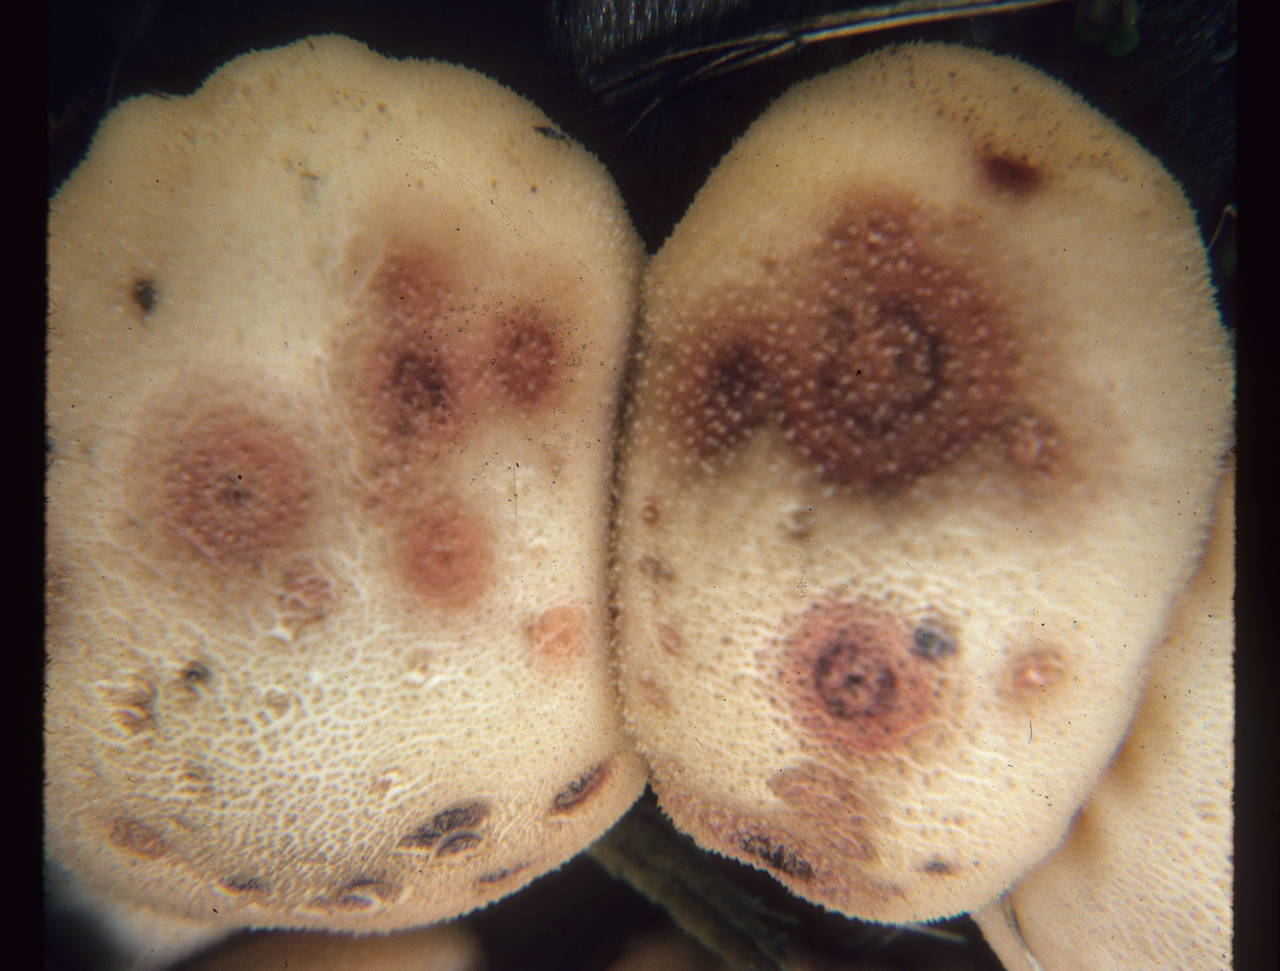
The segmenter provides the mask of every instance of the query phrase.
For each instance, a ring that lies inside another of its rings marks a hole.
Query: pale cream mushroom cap
[[[86,160],[53,199],[49,228],[47,823],[47,852],[102,898],[171,918],[238,925],[383,930],[437,921],[508,894],[591,843],[640,793],[644,770],[622,735],[606,648],[606,542],[614,411],[642,252],[613,185],[599,164],[525,101],[481,75],[448,64],[385,60],[349,38],[320,37],[230,61],[189,98],[142,97],[123,104],[103,125]]]
[[[1166,640],[1154,652],[1141,706],[1128,735],[1087,802],[1078,813],[1063,844],[1006,895],[1022,941],[1010,926],[1006,901],[996,901],[973,915],[1008,971],[1035,971],[1027,953],[1044,969],[1071,971],[1139,968],[1202,971],[1232,967],[1232,863],[1233,695],[1234,475],[1227,474],[1220,489],[1214,528],[1199,569],[1177,603]]]
[[[1150,652],[1200,549],[1229,428],[1232,375],[1194,217],[1175,181],[1132,139],[1055,81],[1014,60],[951,46],[915,45],[889,49],[796,88],[776,103],[722,161],[645,274],[642,344],[626,439],[616,546],[620,678],[628,724],[652,767],[652,784],[671,819],[705,846],[767,870],[798,894],[848,915],[895,923],[965,912],[993,898],[1053,848],[1093,786],[1132,718]]]

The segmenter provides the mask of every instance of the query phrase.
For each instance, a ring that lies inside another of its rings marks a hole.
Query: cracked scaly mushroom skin
[[[1139,145],[1055,82],[1015,61],[961,48],[919,45],[890,49],[798,87],[775,104],[722,161],[645,274],[641,349],[626,433],[615,552],[621,685],[628,724],[649,761],[662,808],[702,845],[767,870],[800,895],[848,915],[895,923],[970,911],[1007,887],[1058,842],[1129,723],[1152,647],[1201,545],[1230,422],[1231,370],[1193,217],[1177,185]]]
[[[441,920],[506,895],[575,854],[608,826],[640,792],[643,770],[622,736],[605,651],[605,553],[612,419],[641,251],[612,185],[598,164],[524,101],[484,77],[448,64],[385,60],[347,38],[320,37],[231,61],[190,98],[130,100],[105,122],[87,159],[54,198],[50,220],[48,618],[46,850],[91,891],[145,915],[236,925],[377,931]]]

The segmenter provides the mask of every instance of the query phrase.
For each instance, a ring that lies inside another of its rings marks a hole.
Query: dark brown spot
[[[559,355],[556,341],[551,331],[534,317],[523,319],[508,319],[501,322],[493,364],[497,383],[506,399],[518,408],[527,411],[539,405],[554,387],[558,376]]]
[[[197,661],[191,661],[182,669],[181,678],[184,685],[192,690],[198,690],[207,684],[211,676],[209,669],[203,664]]]
[[[923,872],[933,875],[949,875],[953,873],[953,867],[948,863],[938,859],[933,859],[925,863],[922,867]]]
[[[1040,188],[1044,181],[1044,175],[1042,171],[1024,158],[1017,158],[1006,154],[988,153],[981,156],[980,165],[983,177],[987,184],[996,190],[1009,193],[1016,196],[1026,196]]]
[[[554,141],[569,141],[568,136],[553,127],[544,125],[538,125],[533,127],[534,132]]]
[[[158,295],[154,281],[148,278],[140,278],[135,280],[130,289],[130,296],[134,303],[141,311],[144,316],[148,315],[155,307]]]
[[[575,809],[598,793],[610,776],[610,767],[607,760],[594,766],[572,781],[555,795],[552,802],[551,814],[562,814]]]
[[[914,651],[914,636],[901,618],[879,607],[857,602],[832,602],[809,609],[785,644],[785,671],[793,689],[793,703],[798,717],[815,738],[838,747],[867,752],[889,747],[926,723],[933,713],[933,666]]]
[[[167,854],[168,846],[164,839],[153,829],[129,817],[118,817],[112,820],[109,833],[109,840],[118,848],[133,855],[148,859],[157,859]]]
[[[407,533],[404,554],[406,572],[413,589],[429,601],[445,607],[462,607],[474,601],[487,588],[492,557],[489,531],[480,520],[462,511],[453,502],[445,501],[437,508],[418,517]]]
[[[813,869],[807,861],[784,845],[762,834],[750,833],[737,835],[736,840],[742,851],[771,869],[787,876],[802,880],[810,880],[813,876]]]
[[[295,544],[306,522],[310,492],[308,472],[301,452],[290,439],[261,420],[243,413],[227,413],[200,420],[179,437],[169,458],[161,489],[164,499],[164,517],[170,534],[207,560],[224,565],[253,566],[270,553],[286,550]]]

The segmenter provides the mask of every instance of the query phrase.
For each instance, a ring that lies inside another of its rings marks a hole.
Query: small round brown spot
[[[579,807],[598,793],[606,783],[611,773],[609,762],[607,760],[594,766],[572,781],[555,795],[552,802],[551,813],[555,815],[566,813]]]
[[[1008,688],[1015,697],[1025,700],[1034,699],[1056,687],[1066,675],[1066,666],[1057,650],[1050,648],[1037,648],[1020,655],[1014,659],[1009,669]]]
[[[112,820],[109,833],[110,842],[120,849],[133,855],[147,859],[158,859],[168,852],[167,842],[155,830],[129,817],[118,817]]]
[[[912,652],[926,661],[936,661],[955,653],[957,646],[956,640],[940,621],[928,620],[917,625],[912,634]]]
[[[492,362],[498,387],[507,401],[521,410],[530,411],[542,403],[554,389],[559,375],[559,350],[553,331],[540,321],[534,313],[520,317],[507,318],[500,321],[496,346]]]
[[[193,552],[213,563],[244,568],[258,564],[266,555],[294,546],[307,520],[310,491],[308,471],[302,453],[289,438],[262,420],[244,413],[225,413],[200,420],[177,438],[170,454],[160,491],[163,497],[163,516],[168,532]]]
[[[208,667],[199,661],[190,661],[181,671],[180,680],[187,689],[193,693],[200,693],[208,684],[211,678],[211,673]]]
[[[1027,159],[1001,153],[988,152],[981,155],[979,161],[980,168],[984,182],[993,189],[1019,197],[1028,196],[1041,187],[1044,181],[1044,173]]]
[[[479,519],[464,512],[455,504],[445,501],[437,508],[420,515],[410,527],[405,538],[404,560],[406,572],[413,589],[428,601],[444,607],[464,607],[479,597],[488,584],[492,556],[489,530]]]
[[[565,662],[578,659],[585,654],[587,638],[586,634],[587,618],[584,609],[571,605],[558,605],[545,611],[525,627],[525,636],[536,659],[552,662]]]
[[[812,606],[801,618],[784,643],[784,673],[792,688],[792,705],[801,722],[817,741],[843,749],[869,753],[891,747],[927,723],[933,714],[934,665],[916,653],[912,628],[900,617],[880,607],[861,602],[839,601]]]
[[[923,864],[921,868],[926,874],[941,876],[950,875],[954,872],[952,866],[945,861],[938,859],[932,859]]]
[[[654,709],[665,712],[669,712],[671,707],[669,697],[666,691],[654,678],[646,676],[637,677],[636,684],[643,702]]]

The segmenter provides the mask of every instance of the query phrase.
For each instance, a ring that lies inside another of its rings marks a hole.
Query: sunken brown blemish
[[[492,364],[497,385],[506,401],[523,411],[531,411],[543,402],[555,388],[559,377],[559,350],[555,336],[549,328],[537,319],[535,314],[522,318],[503,319],[500,323]]]
[[[164,523],[168,532],[184,547],[209,563],[248,570],[270,555],[290,549],[296,544],[308,520],[310,494],[309,473],[304,456],[292,440],[261,419],[244,412],[229,411],[196,422],[173,441],[160,488]]]
[[[784,642],[783,674],[792,687],[792,709],[808,733],[821,744],[864,754],[892,747],[929,722],[934,712],[935,664],[915,653],[913,630],[904,619],[880,607],[859,601],[818,604],[804,614]]]
[[[471,831],[483,824],[490,814],[490,808],[486,802],[474,801],[449,808],[436,814],[427,822],[400,840],[399,844],[401,848],[415,850],[431,850],[459,835],[475,835],[478,843],[480,836]]]
[[[772,376],[766,363],[767,351],[760,341],[737,339],[709,348],[687,368],[674,389],[677,436],[685,448],[703,458],[708,458],[736,447],[768,417],[771,400]]]
[[[444,501],[437,508],[419,515],[407,529],[402,553],[405,573],[413,590],[430,603],[445,607],[461,607],[471,604],[488,587],[492,557],[491,541],[488,528],[477,518],[463,511],[456,503]]]
[[[553,815],[563,814],[576,809],[600,792],[611,775],[610,763],[606,760],[590,768],[559,791],[553,798],[551,811]]]
[[[442,839],[436,851],[438,857],[457,855],[477,847],[483,842],[483,838],[480,834],[469,832],[462,832],[449,835]]]
[[[158,297],[158,293],[155,283],[152,279],[143,277],[135,280],[130,287],[130,297],[135,305],[139,308],[143,316],[149,315],[155,307]]]
[[[192,697],[199,697],[208,685],[211,678],[211,672],[206,665],[198,661],[191,661],[184,666],[179,675],[180,684]]]
[[[575,660],[585,654],[587,638],[587,619],[585,611],[580,607],[562,604],[548,609],[527,625],[524,632],[533,654],[537,659],[553,662],[563,662]]]
[[[144,859],[157,859],[168,853],[168,846],[165,840],[153,829],[129,817],[117,817],[111,821],[108,837],[111,843],[121,850]]]
[[[936,661],[955,653],[957,646],[956,639],[940,621],[926,620],[915,627],[912,633],[911,652],[926,661]]]
[[[637,678],[636,683],[640,697],[647,705],[659,711],[669,712],[671,707],[669,696],[665,690],[657,680],[652,677],[642,676]]]
[[[928,861],[922,865],[921,871],[931,875],[940,876],[951,875],[954,871],[952,866],[948,863],[939,859],[934,859]]]
[[[1018,197],[1028,196],[1040,188],[1046,180],[1043,171],[1026,159],[1000,153],[988,152],[979,156],[979,167],[983,181],[988,187]]]
[[[1023,700],[1032,700],[1050,691],[1063,681],[1067,669],[1060,653],[1054,648],[1042,647],[1025,652],[1014,658],[1009,667],[1007,679],[1007,689],[1016,698]]]
[[[771,870],[793,878],[806,881],[812,879],[814,874],[812,866],[801,856],[783,843],[777,841],[769,836],[758,833],[743,833],[735,836],[735,841],[740,849],[751,858]]]

